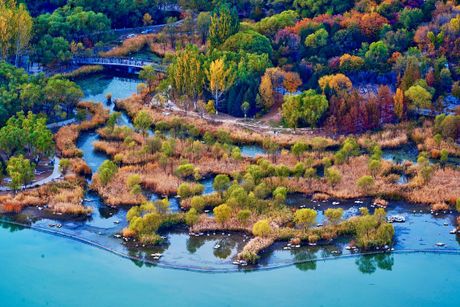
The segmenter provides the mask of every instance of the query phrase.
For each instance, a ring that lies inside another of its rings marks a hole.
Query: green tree
[[[327,109],[329,105],[327,99],[324,95],[317,94],[314,90],[308,90],[299,95],[289,95],[285,96],[285,100],[282,106],[282,114],[288,126],[295,128],[305,124],[314,127]]]
[[[308,148],[308,145],[304,143],[300,142],[296,142],[291,148],[291,153],[295,155],[299,162],[301,157]]]
[[[34,178],[35,165],[32,163],[22,155],[21,155],[10,158],[7,164],[7,171],[8,175],[11,179],[10,185],[11,189],[15,190],[15,191],[31,182]]]
[[[325,29],[321,28],[306,37],[305,42],[304,42],[306,47],[317,49],[317,48],[324,47],[327,43],[329,35],[327,31]]]
[[[139,130],[144,134],[146,134],[146,133],[153,123],[153,121],[150,115],[147,111],[142,110],[138,112],[134,119],[134,124],[135,128]]]
[[[191,199],[190,203],[191,207],[197,211],[198,212],[202,212],[206,205],[206,204],[205,200],[203,196],[193,196]]]
[[[432,94],[426,89],[420,85],[413,85],[404,93],[405,95],[412,103],[411,107],[414,108],[428,108],[431,106]]]
[[[249,102],[246,101],[245,100],[241,106],[241,110],[243,111],[245,119],[247,116],[247,114],[250,108],[250,106]]]
[[[77,102],[83,97],[83,93],[79,86],[73,82],[69,80],[63,79],[56,77],[52,77],[47,83],[44,89],[45,98],[53,105],[57,104],[63,107],[67,115],[71,114],[72,109],[76,106]]]
[[[374,185],[374,180],[372,176],[365,175],[365,176],[360,177],[357,181],[357,183],[356,183],[359,188],[364,191],[369,191]]]
[[[177,95],[187,97],[194,100],[202,93],[205,82],[205,74],[202,65],[203,60],[197,47],[189,44],[184,50],[178,52],[168,68],[168,82]]]
[[[211,16],[209,12],[200,12],[197,18],[197,28],[198,32],[200,35],[202,44],[205,44],[208,37],[210,25],[211,25]]]
[[[185,215],[185,220],[187,225],[192,226],[199,220],[199,215],[196,209],[195,208],[191,208]]]
[[[382,41],[378,41],[370,44],[369,49],[365,54],[365,61],[369,68],[374,69],[380,70],[384,70],[388,67],[387,62],[387,60],[389,56],[389,52],[388,48],[384,42]]]
[[[340,172],[337,168],[333,167],[328,167],[330,168],[326,169],[325,174],[327,182],[333,187],[339,183],[341,181],[342,177],[341,173]]]
[[[240,27],[238,15],[237,10],[233,7],[226,3],[223,3],[219,6],[212,12],[210,25],[209,30],[209,38],[212,48],[215,48],[221,45],[228,38],[232,35],[238,32]]]
[[[245,224],[247,223],[251,215],[251,210],[247,209],[242,209],[244,210],[240,210],[237,214],[237,218],[240,223]]]
[[[225,190],[229,187],[230,183],[230,179],[227,175],[221,174],[219,174],[214,178],[213,185],[214,190],[218,191],[221,195],[222,195]]]
[[[102,185],[107,185],[115,175],[118,171],[118,166],[113,162],[109,160],[105,160],[101,165],[98,170],[98,177]]]
[[[265,36],[259,33],[252,30],[248,30],[246,31],[241,31],[229,37],[224,43],[221,48],[223,50],[237,52],[244,52],[256,54],[267,54],[271,56],[273,52],[272,46],[270,40]]]
[[[153,66],[149,65],[150,66],[144,66],[140,72],[139,74],[139,78],[145,81],[148,85],[149,92],[153,92],[153,88],[152,88],[155,81],[156,79],[157,81],[157,74]]]

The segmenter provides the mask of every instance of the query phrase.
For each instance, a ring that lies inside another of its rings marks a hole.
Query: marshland
[[[390,4],[353,1],[332,11],[314,7],[306,1],[261,4],[220,1],[210,4],[184,2],[168,5],[137,3],[114,15],[114,8],[74,1],[44,6],[0,1],[0,19],[7,15],[22,21],[10,37],[0,37],[2,52],[0,67],[0,157],[1,161],[0,215],[2,228],[20,231],[8,240],[51,235],[96,248],[110,259],[115,256],[128,259],[141,268],[162,267],[204,272],[248,272],[276,268],[287,273],[293,267],[311,273],[321,261],[337,259],[331,267],[356,265],[363,274],[392,270],[395,260],[455,259],[460,252],[460,108],[458,68],[459,7],[454,1],[427,1],[415,4],[398,1]],[[100,65],[83,65],[73,59],[98,58]],[[75,22],[85,16],[93,21],[75,28]],[[62,23],[60,32],[49,29],[54,19]],[[152,66],[128,66],[135,60],[150,62]],[[32,236],[30,230],[46,233]]]

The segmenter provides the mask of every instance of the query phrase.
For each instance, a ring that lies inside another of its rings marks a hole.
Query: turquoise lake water
[[[84,244],[27,229],[12,232],[2,228],[0,235],[1,276],[0,281],[0,306],[193,306],[268,306],[460,306],[460,297],[457,292],[460,279],[460,256],[445,254],[394,254],[384,260],[368,257],[340,259],[272,270],[243,273],[202,273],[154,267],[138,266],[133,262]]]

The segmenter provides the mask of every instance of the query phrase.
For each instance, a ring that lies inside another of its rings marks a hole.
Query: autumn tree
[[[208,82],[208,86],[214,98],[216,109],[219,107],[220,98],[228,91],[235,81],[236,76],[232,68],[225,65],[224,59],[217,59],[210,64],[209,70],[206,71]]]
[[[147,26],[152,24],[153,23],[153,19],[151,15],[149,13],[145,13],[143,16],[143,22],[144,26]]]
[[[393,98],[394,106],[394,111],[397,116],[400,120],[404,118],[405,118],[405,114],[406,110],[404,94],[402,90],[399,87],[398,89],[397,87],[396,92]]]
[[[382,123],[391,123],[393,120],[394,116],[393,103],[393,99],[391,91],[389,87],[385,85],[378,87],[378,91],[376,97],[376,98],[380,113],[380,118]]]
[[[331,224],[335,225],[339,222],[343,215],[344,211],[342,208],[329,208],[323,213]]]
[[[270,224],[268,220],[264,219],[265,220],[260,220],[254,224],[252,231],[255,236],[262,237],[267,237],[271,234],[272,230]]]
[[[301,209],[299,209],[295,211],[294,218],[294,222],[299,226],[304,228],[308,228],[314,224],[317,216],[317,211],[313,209],[305,208]]]
[[[33,20],[26,8],[25,5],[21,3],[18,7],[15,13],[14,19],[15,25],[14,24],[15,30],[14,37],[15,43],[14,41],[15,59],[15,65],[18,66],[19,64],[19,58],[23,51],[28,45],[32,34]]]
[[[205,81],[205,75],[203,70],[201,57],[196,46],[189,45],[183,50],[178,52],[172,63],[168,69],[168,82],[176,94],[180,96],[184,95],[195,101],[199,95],[201,95]]]
[[[332,75],[328,75],[324,76],[319,79],[318,83],[324,94],[327,89],[329,89],[334,91],[337,93],[344,91],[348,91],[352,89],[353,85],[350,79],[346,76],[344,74],[338,73],[339,74]]]
[[[302,81],[298,73],[292,72],[286,72],[284,75],[283,82],[283,86],[288,92],[292,93],[296,92],[299,86],[302,85]]]
[[[227,204],[223,204],[214,208],[213,211],[216,221],[221,224],[225,224],[229,219],[231,216],[231,209]]]

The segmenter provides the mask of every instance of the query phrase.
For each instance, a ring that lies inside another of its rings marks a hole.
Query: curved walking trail
[[[59,165],[60,159],[56,156],[55,156],[53,162],[54,160],[53,170],[51,174],[47,177],[23,186],[19,189],[23,190],[27,189],[34,188],[44,185],[61,178],[62,177],[62,173],[59,169]],[[0,192],[4,192],[13,191],[12,189],[6,186],[2,186],[1,188],[0,186]]]

